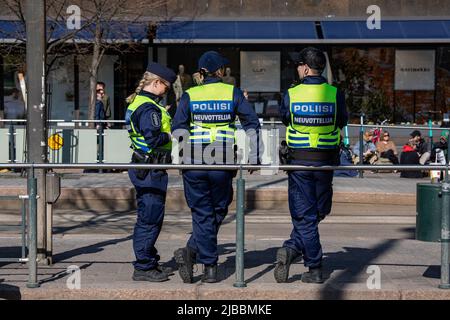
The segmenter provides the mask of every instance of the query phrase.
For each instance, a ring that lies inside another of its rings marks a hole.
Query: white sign
[[[281,63],[280,52],[274,52],[270,51],[266,52],[261,51],[255,52],[247,51],[242,51],[240,56],[241,68],[241,88],[250,92],[280,92],[280,81],[281,73],[280,69]]]
[[[435,90],[435,50],[396,50],[395,65],[395,90]]]

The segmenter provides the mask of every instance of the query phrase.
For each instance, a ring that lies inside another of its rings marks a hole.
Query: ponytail
[[[215,77],[220,78],[223,74],[223,70],[222,72],[223,67],[213,72],[209,72],[205,69],[203,68],[201,69],[197,72],[193,74],[193,78],[195,83],[198,85],[203,85],[205,77]]]
[[[126,99],[127,104],[131,104],[134,100],[137,95],[142,91],[144,87],[151,84],[154,81],[158,79],[162,81],[163,81],[160,77],[154,74],[147,71],[147,72],[144,73],[143,77],[140,81],[134,93],[127,98]]]

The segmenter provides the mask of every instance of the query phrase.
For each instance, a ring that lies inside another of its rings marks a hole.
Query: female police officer
[[[170,163],[171,137],[170,131],[171,118],[166,109],[157,102],[165,94],[176,79],[175,72],[157,63],[150,63],[134,94],[126,100],[129,104],[125,119],[131,142],[131,147],[133,151],[132,163]],[[133,236],[133,244],[136,260],[133,264],[134,268],[133,280],[158,282],[168,280],[168,275],[172,272],[167,268],[163,268],[158,262],[160,258],[155,247],[155,243],[162,227],[168,178],[164,170],[132,170],[128,171],[130,179],[136,189],[137,207],[138,214]]]
[[[252,131],[250,159],[254,164],[258,158],[257,150],[260,125],[256,114],[240,90],[231,85],[224,84],[221,79],[224,73],[224,67],[229,61],[213,50],[203,54],[199,60],[199,86],[187,90],[181,98],[175,115],[172,129],[174,137],[179,135],[186,137],[189,141],[189,150],[193,150],[189,159],[183,153],[183,161],[196,164],[217,164],[234,162],[235,127],[234,123],[237,114],[243,127],[247,132]],[[233,194],[232,184],[233,172],[221,170],[214,171],[186,170],[183,174],[184,187],[186,200],[192,212],[193,226],[193,233],[186,246],[175,251],[174,256],[179,268],[180,275],[185,283],[191,283],[193,279],[193,264],[196,260],[205,266],[202,281],[211,283],[217,281],[217,235],[221,224],[228,211],[228,207],[232,200]],[[209,159],[204,155],[208,153]]]

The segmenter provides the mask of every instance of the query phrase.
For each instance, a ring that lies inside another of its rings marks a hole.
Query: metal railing
[[[430,147],[432,147],[433,137],[433,131],[444,130],[440,127],[433,127],[431,123],[427,126],[412,126],[381,124],[364,124],[364,119],[362,116],[359,124],[349,124],[344,131],[345,135],[343,140],[348,142],[348,132],[347,128],[359,128],[358,140],[359,146],[359,165],[363,165],[364,158],[363,155],[364,150],[363,143],[363,136],[365,128],[383,128],[408,130],[412,129],[421,130],[428,130],[428,135],[430,142]],[[9,163],[16,163],[16,155],[15,126],[19,123],[26,124],[27,120],[23,119],[0,119],[0,123],[9,123]],[[63,120],[53,119],[48,121],[49,124],[56,125],[68,128],[69,127],[75,128],[76,125],[84,124],[87,125],[94,123],[104,123],[125,124],[125,120]],[[103,126],[99,126],[96,133],[98,142],[97,147],[97,162],[101,164],[105,162],[105,129]],[[269,134],[268,150],[272,151],[276,151],[279,144],[279,136],[272,133]],[[282,125],[282,121],[269,120],[271,121],[262,121],[263,125],[269,125],[273,130],[275,125]],[[363,170],[359,170],[359,177],[363,179]],[[239,126],[239,120],[235,123]],[[59,157],[59,150],[56,155]],[[273,157],[277,157],[276,153]]]
[[[363,165],[341,166],[322,166],[318,167],[293,165],[282,165],[278,166],[266,165],[181,165],[173,164],[169,165],[151,164],[31,164],[0,164],[0,168],[19,168],[28,170],[29,230],[29,252],[28,256],[29,280],[27,286],[34,289],[40,285],[37,279],[37,196],[38,192],[34,173],[34,169],[151,169],[168,170],[172,169],[179,170],[226,170],[239,171],[239,175],[237,180],[236,197],[236,278],[234,286],[239,288],[246,287],[244,275],[245,269],[244,253],[245,243],[245,217],[244,213],[245,203],[245,180],[242,174],[244,170],[259,170],[308,171],[355,170],[385,170],[389,171],[400,170],[408,171],[423,170],[446,170],[446,179],[441,188],[443,197],[441,231],[441,279],[439,288],[450,289],[449,251],[450,239],[450,184],[448,179],[449,167],[448,161],[446,165],[426,165],[422,166],[416,165]]]

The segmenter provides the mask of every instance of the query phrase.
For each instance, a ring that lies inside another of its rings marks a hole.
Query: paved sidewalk
[[[289,281],[285,284],[277,284],[273,277],[276,250],[288,235],[292,226],[288,224],[248,224],[246,230],[245,277],[248,287],[244,289],[233,288],[235,278],[234,237],[235,223],[224,224],[219,240],[221,257],[219,271],[222,281],[217,284],[203,284],[199,281],[202,266],[197,266],[195,284],[183,284],[177,273],[167,282],[157,284],[131,281],[133,255],[129,233],[123,232],[114,235],[84,234],[59,235],[55,237],[55,265],[39,267],[39,279],[42,283],[39,289],[26,289],[27,267],[16,264],[0,264],[0,298],[23,299],[260,299],[264,300],[277,299],[450,299],[450,290],[436,289],[439,283],[440,245],[436,243],[425,243],[414,240],[414,225],[369,225],[321,224],[321,234],[325,257],[324,262],[327,280],[323,285],[303,284],[300,280],[304,267],[299,261],[292,266]],[[183,246],[190,232],[190,224],[172,223],[165,226],[157,245],[164,263],[173,266],[172,253],[176,248]],[[18,254],[19,238],[9,235],[1,235],[0,240],[0,256]],[[77,265],[81,270],[81,290],[69,290],[66,285],[68,278],[67,267]],[[369,265],[380,271],[381,289],[367,287]]]

